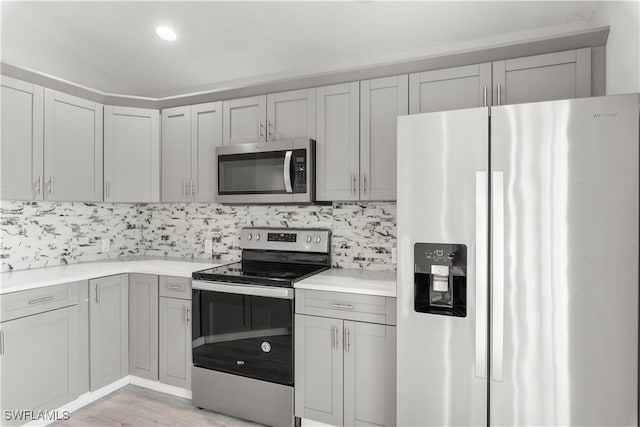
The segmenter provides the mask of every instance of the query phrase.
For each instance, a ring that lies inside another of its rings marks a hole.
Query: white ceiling
[[[447,2],[386,2],[366,0],[333,2],[155,2],[1,2],[1,62],[38,71],[107,93],[155,97],[161,97],[197,91],[215,85],[219,88],[242,81],[264,81],[277,77],[303,75],[404,59],[436,49],[508,33],[523,32],[548,27],[586,24],[598,2],[575,1]],[[178,40],[171,44],[156,37],[155,28],[161,24],[170,25],[178,33]]]

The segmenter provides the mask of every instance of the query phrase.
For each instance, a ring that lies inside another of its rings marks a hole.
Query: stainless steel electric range
[[[242,261],[193,273],[193,319],[192,340],[193,352],[192,381],[193,403],[199,407],[273,426],[293,425],[294,373],[293,359],[294,283],[330,267],[330,231],[321,229],[243,228],[240,233],[242,253]]]

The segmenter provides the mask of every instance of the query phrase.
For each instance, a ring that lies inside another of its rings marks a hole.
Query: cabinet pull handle
[[[49,195],[53,195],[53,177],[52,174],[47,182],[47,190]]]
[[[353,306],[349,304],[343,304],[335,303],[330,305],[333,307],[339,309],[353,309]]]
[[[345,329],[346,337],[345,342],[346,348],[346,352],[349,352],[350,350],[350,331],[349,329]]]
[[[355,194],[356,194],[357,185],[356,184],[356,175],[354,174],[352,174],[352,193]]]
[[[48,296],[46,297],[40,298],[28,301],[28,303],[29,305],[38,304],[51,301],[55,298],[52,296]]]
[[[271,120],[269,120],[268,123],[268,129],[267,131],[268,135],[268,139],[271,140],[273,135],[272,128],[273,130],[273,126]]]
[[[187,196],[187,182],[185,181],[183,181],[183,197],[186,198]]]
[[[191,197],[193,198],[195,197],[195,193],[196,185],[193,181],[191,181],[190,186],[191,193]]]
[[[267,138],[265,135],[265,131],[264,133],[265,127],[262,121],[260,121],[259,124],[259,138],[260,140],[264,138],[266,142]]]
[[[169,290],[183,291],[183,290],[182,286],[178,285],[174,285],[168,284],[167,286],[166,284],[166,289]]]
[[[497,105],[500,106],[501,104],[501,85],[502,84],[498,83],[497,88]]]
[[[366,184],[367,180],[366,175],[367,174],[363,173],[363,182],[362,187],[363,195],[367,194],[366,193]]]
[[[96,291],[95,300],[96,304],[99,304],[100,303],[99,298],[99,284],[96,284]]]
[[[340,348],[339,347],[339,345],[338,334],[339,332],[337,327],[334,327],[334,344],[336,349]]]
[[[186,310],[186,323],[188,324],[190,321],[191,320],[190,313],[191,310],[187,307]]]
[[[38,176],[38,178],[35,183],[35,189],[36,195],[40,195],[41,193],[41,184],[42,176]]]
[[[483,90],[483,106],[487,107],[487,87],[488,86],[484,85]]]
[[[0,330],[0,355],[4,355],[5,351],[4,338],[4,331],[2,330]]]

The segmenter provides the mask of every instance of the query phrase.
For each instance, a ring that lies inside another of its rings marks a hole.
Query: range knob
[[[306,241],[307,243],[311,243],[312,239],[312,236],[308,235],[306,237]]]
[[[247,234],[246,239],[248,240],[252,240],[252,236],[251,234]]]
[[[256,241],[260,240],[260,235],[259,233],[254,236],[254,237]]]
[[[320,243],[321,241],[321,237],[319,236],[315,236],[315,243]]]

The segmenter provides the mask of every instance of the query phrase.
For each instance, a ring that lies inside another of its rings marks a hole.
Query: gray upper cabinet
[[[1,107],[0,168],[0,200],[42,200],[43,196],[43,127],[44,91],[42,87],[4,76],[1,76]]]
[[[343,320],[295,314],[295,416],[302,417],[337,426],[343,425],[343,340],[342,336]]]
[[[90,389],[94,391],[127,375],[129,366],[128,349],[128,276],[124,274],[90,280],[89,284],[90,292],[90,305],[89,309],[90,319]]]
[[[160,134],[159,111],[155,110],[112,106],[104,106],[104,200],[112,202],[160,202]]]
[[[158,380],[158,290],[158,276],[145,274],[129,274],[129,374],[153,380]]]
[[[159,378],[160,382],[190,390],[191,384],[192,345],[191,338],[191,301],[189,300],[161,297],[159,305]]]
[[[397,116],[408,114],[408,75],[402,75],[391,77],[360,81],[360,200],[396,200],[396,176]]]
[[[267,112],[267,99],[266,94],[250,97],[223,101],[223,116],[224,120],[223,131],[223,145],[229,145],[256,142],[261,140],[266,141],[267,135],[266,110]]]
[[[215,147],[220,146],[222,141],[222,102],[213,102],[197,105],[171,108],[162,110],[162,202],[184,202],[197,201],[206,202],[215,200],[217,177],[217,170],[215,158]]]
[[[376,425],[383,426],[392,426],[396,424],[395,368],[396,328],[391,326],[349,321],[344,321],[344,426]]]
[[[217,180],[217,163],[215,155],[215,148],[222,145],[222,102],[213,102],[191,106],[191,168],[190,193],[193,201],[202,202],[208,202],[215,201]]]
[[[103,201],[103,108],[100,104],[45,88],[44,120],[44,163],[45,199],[60,201]]]
[[[492,71],[490,62],[446,69],[435,70],[411,74],[409,78],[409,112],[413,114],[485,106],[490,104]]]
[[[162,110],[162,138],[161,149],[162,153],[161,186],[161,198],[163,202],[183,202],[188,201],[187,188],[190,178],[190,164],[191,158],[190,149],[191,127],[191,110],[189,106],[169,108]]]
[[[586,97],[591,96],[591,48],[580,49],[493,62],[493,85],[494,105],[509,104]]]
[[[317,105],[316,110],[317,117],[316,174],[316,198],[320,201],[347,200],[359,200],[359,102],[359,82],[354,82],[316,88]]]
[[[271,94],[267,95],[267,123],[266,136],[268,141],[276,140],[300,138],[308,138],[315,139],[316,131],[316,89],[312,88]]]

